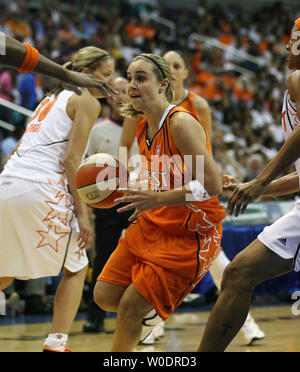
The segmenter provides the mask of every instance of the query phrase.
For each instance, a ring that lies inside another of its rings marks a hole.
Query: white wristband
[[[210,199],[210,196],[199,181],[197,180],[193,180],[188,183],[189,190],[190,189],[193,196],[194,200],[199,201],[204,201]]]

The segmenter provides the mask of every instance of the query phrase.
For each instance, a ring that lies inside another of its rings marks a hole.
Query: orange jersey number
[[[47,98],[43,100],[36,110],[33,116],[30,121],[31,122],[36,119],[37,119],[38,122],[41,122],[47,115],[48,114],[55,103],[57,99],[49,100],[51,99]]]
[[[35,133],[39,132],[40,126],[42,124],[39,124],[48,114],[55,103],[57,99],[50,100],[49,98],[45,98],[40,104],[35,111],[35,112],[28,125],[27,124],[26,132],[29,133]],[[36,121],[33,123],[31,122]]]

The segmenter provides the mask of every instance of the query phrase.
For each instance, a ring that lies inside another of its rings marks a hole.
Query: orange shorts
[[[169,234],[150,223],[141,225],[139,217],[136,222],[130,225],[126,231],[125,237],[120,239],[117,248],[110,257],[98,278],[98,280],[126,287],[133,283],[137,290],[148,302],[152,303],[159,316],[163,319],[167,319],[180,304],[189,292],[195,287],[208,271],[211,264],[220,245],[222,233],[222,224],[220,223],[207,231],[183,235]]]

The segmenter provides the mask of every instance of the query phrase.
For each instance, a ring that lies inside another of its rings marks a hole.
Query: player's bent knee
[[[110,292],[110,295],[105,288],[100,281],[98,281],[95,286],[94,291],[94,301],[102,310],[116,312],[118,304],[113,295],[112,297]]]
[[[107,311],[107,307],[108,303],[107,302],[107,298],[105,298],[105,295],[101,289],[101,287],[99,282],[97,282],[94,288],[93,297],[94,295],[94,302],[102,309],[106,311]]]
[[[221,290],[227,289],[231,289],[235,291],[239,291],[239,290],[243,291],[252,288],[254,284],[252,277],[248,275],[249,273],[247,269],[237,257],[228,265],[224,271],[221,286]]]

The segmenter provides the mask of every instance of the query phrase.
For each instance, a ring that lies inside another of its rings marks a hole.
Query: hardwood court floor
[[[294,316],[291,312],[291,306],[279,306],[275,307],[252,308],[251,312],[262,329],[266,334],[266,339],[258,342],[250,347],[246,346],[243,337],[239,334],[228,349],[231,352],[300,352],[300,316]],[[206,322],[209,312],[195,312],[175,313],[166,323],[165,336],[160,340],[156,342],[154,346],[138,346],[135,351],[144,352],[191,352],[196,351],[203,333]],[[50,327],[50,323],[40,323],[36,324],[17,324],[0,326],[0,352],[40,352],[45,336],[48,332]],[[70,339],[68,346],[75,352],[109,352],[112,340],[112,333],[100,334],[95,335],[82,333],[82,327],[85,321],[82,320],[74,322]],[[115,318],[108,318],[106,322],[107,331],[113,331],[115,323]]]

